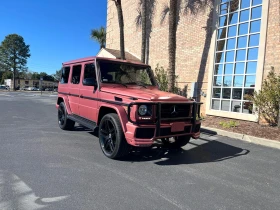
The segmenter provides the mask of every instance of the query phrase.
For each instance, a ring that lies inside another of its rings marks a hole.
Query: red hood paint
[[[119,96],[133,97],[144,100],[153,101],[189,101],[187,98],[171,93],[158,90],[156,87],[148,87],[146,88],[137,86],[128,86],[127,88],[119,85],[113,85],[107,86],[107,85],[101,87],[101,91],[104,92],[110,93],[114,93]]]

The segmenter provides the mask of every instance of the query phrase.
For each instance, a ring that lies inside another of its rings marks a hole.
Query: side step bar
[[[71,114],[73,115],[68,115],[67,118],[76,122],[92,130],[94,130],[97,126],[96,122],[92,121],[77,115]]]

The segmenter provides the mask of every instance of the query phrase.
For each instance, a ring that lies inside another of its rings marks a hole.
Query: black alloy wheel
[[[60,103],[58,110],[58,122],[60,126],[64,124],[65,122],[65,117],[66,119],[65,112],[65,111],[62,105]]]
[[[114,152],[116,145],[116,129],[113,123],[110,118],[104,120],[101,126],[99,137],[101,142],[101,145],[105,153],[106,153],[109,155],[110,155]]]
[[[64,130],[72,130],[74,128],[75,122],[69,119],[67,119],[67,113],[64,102],[62,102],[59,104],[58,111],[58,123],[60,128]]]
[[[124,136],[124,134],[122,128],[121,123],[117,114],[115,113],[111,113],[106,115],[102,118],[102,119],[99,126],[99,140],[102,151],[107,157],[113,159],[117,159],[126,155],[129,151],[130,146],[128,144]]]

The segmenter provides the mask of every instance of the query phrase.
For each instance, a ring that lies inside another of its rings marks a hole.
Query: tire
[[[191,136],[180,136],[176,137],[173,137],[173,142],[170,141],[169,138],[162,139],[162,142],[164,146],[170,148],[174,149],[178,149],[188,144],[191,138]]]
[[[58,113],[58,121],[59,127],[63,130],[73,130],[75,123],[75,122],[69,119],[67,119],[67,113],[66,108],[64,102],[62,102],[59,104]]]
[[[110,114],[105,115],[102,119],[99,126],[99,141],[101,149],[105,156],[112,159],[118,159],[127,155],[129,151],[130,146],[126,141],[118,115],[114,113],[110,113]]]

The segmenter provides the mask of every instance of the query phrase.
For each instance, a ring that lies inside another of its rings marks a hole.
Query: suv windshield
[[[102,83],[120,84],[127,85],[131,85],[150,86],[154,86],[155,84],[154,78],[152,73],[150,67],[145,67],[137,65],[121,63],[111,62],[106,61],[102,61],[100,62],[99,62],[101,74],[101,79]]]

